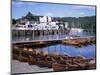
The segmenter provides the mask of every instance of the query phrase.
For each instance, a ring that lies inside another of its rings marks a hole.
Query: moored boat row
[[[95,38],[81,38],[77,39],[66,39],[61,42],[66,45],[70,45],[78,47],[85,46],[93,44],[96,44],[96,42]]]
[[[14,56],[12,56],[14,60],[19,60],[21,62],[26,62],[30,65],[36,65],[40,67],[44,67],[53,68],[54,71],[59,71],[72,70],[76,70],[91,69],[95,69],[95,65],[96,67],[95,63],[95,59],[88,59],[84,58],[81,56],[72,57],[67,55],[59,55],[55,54],[49,55],[49,54],[37,49],[35,49],[24,47],[22,48],[17,46],[13,46],[13,53],[12,55]]]

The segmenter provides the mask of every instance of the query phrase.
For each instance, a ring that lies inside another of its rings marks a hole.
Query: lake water
[[[61,33],[52,35],[50,34],[46,35],[34,36],[35,35],[27,36],[20,36],[12,37],[12,41],[23,41],[36,40],[43,40],[56,39],[65,39],[67,37],[80,38],[86,37],[95,36],[95,34],[90,32],[73,32],[75,31],[71,32],[68,34]]]
[[[86,46],[80,47],[81,48],[76,48],[72,46],[59,44],[57,45],[53,45],[48,47],[42,48],[41,49],[42,51],[46,51],[50,54],[52,54],[56,53],[60,55],[68,55],[74,57],[72,56],[76,56],[80,55],[86,58],[95,58],[96,54],[95,56],[96,52],[96,46],[94,44]]]
[[[85,46],[78,48],[77,48],[67,45],[57,44],[59,45],[53,45],[48,47],[42,48],[39,49],[47,52],[50,54],[55,53],[59,53],[57,54],[63,55],[76,56],[81,55],[87,58],[95,58],[96,54],[95,56],[96,52],[96,45],[92,44],[92,45]],[[75,37],[80,38],[85,37],[96,36],[94,34],[86,32],[76,32],[78,33],[74,32],[70,32],[70,33],[66,35],[67,34],[61,34],[57,35],[59,34],[51,35],[47,35],[41,36],[43,35],[39,36],[24,36],[16,37],[12,38],[12,41],[21,41],[24,40],[22,41],[36,40],[41,40],[56,39],[65,39],[66,37],[70,37],[70,36],[74,38],[77,38]]]

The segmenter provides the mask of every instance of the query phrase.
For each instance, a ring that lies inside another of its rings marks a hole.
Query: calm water
[[[50,54],[55,53],[57,53],[61,55],[65,55],[74,56],[81,55],[87,58],[95,58],[96,48],[96,46],[95,45],[91,45],[80,47],[82,48],[77,48],[67,45],[57,44],[59,45],[54,45],[47,47],[39,49],[47,52]],[[12,38],[12,41],[22,41],[37,40],[41,40],[56,39],[64,39],[68,36],[72,36],[74,39],[77,35],[78,36],[80,37],[78,38],[83,37],[93,36],[93,34],[85,32],[81,32],[77,33],[73,32],[68,34],[66,35],[67,34],[62,34],[56,35],[58,34],[52,35],[47,35],[41,36],[43,35],[39,36],[24,36],[16,37]]]
[[[65,34],[61,33],[52,35],[48,34],[50,35],[46,35],[34,36],[20,36],[12,37],[12,41],[23,41],[36,40],[42,40],[55,39],[65,39],[66,37],[70,37],[70,36],[74,38],[76,38],[80,37],[78,38],[82,37],[95,36],[95,34],[86,32],[70,32],[69,34]]]
[[[96,48],[96,46],[94,44],[86,46],[80,47],[81,48],[76,48],[72,46],[67,45],[63,45],[59,44],[60,45],[55,45],[43,48],[41,48],[42,51],[46,51],[50,54],[54,53],[58,53],[59,55],[63,55],[76,56],[81,55],[85,57],[86,58],[95,58]]]

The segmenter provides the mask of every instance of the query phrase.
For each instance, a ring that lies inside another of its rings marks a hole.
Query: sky
[[[59,17],[79,17],[88,16],[92,16],[96,15],[95,12],[95,6],[90,6],[76,5],[62,4],[56,4],[52,3],[54,4],[49,3],[45,3],[31,2],[22,2],[18,1],[20,2],[13,1],[12,4],[12,18],[13,18],[17,19],[23,17],[21,16],[25,16],[28,12],[30,12],[34,15],[46,16]]]

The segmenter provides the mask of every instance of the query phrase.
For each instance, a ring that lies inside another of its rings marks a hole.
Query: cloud
[[[79,15],[84,15],[86,13],[82,12],[79,12]]]
[[[47,16],[54,16],[53,13],[49,12],[48,12],[44,15]]]
[[[78,10],[83,9],[87,9],[94,10],[96,8],[93,6],[75,6],[74,9],[80,9]]]

